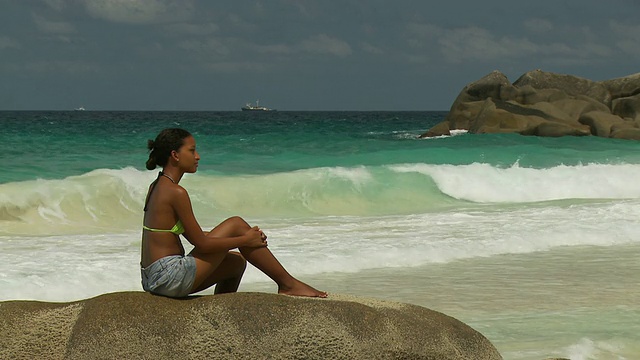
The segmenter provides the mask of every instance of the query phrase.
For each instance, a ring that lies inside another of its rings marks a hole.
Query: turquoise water
[[[0,150],[5,168],[0,176],[0,299],[74,300],[113,291],[140,290],[138,269],[141,210],[146,188],[158,173],[145,170],[146,142],[165,127],[182,127],[194,133],[201,158],[198,173],[186,175],[181,184],[188,190],[201,226],[211,228],[227,216],[240,215],[267,231],[273,251],[291,272],[327,291],[411,302],[447,313],[485,333],[507,359],[539,359],[559,355],[575,359],[639,359],[640,308],[638,304],[637,256],[640,252],[640,142],[587,137],[542,138],[513,135],[473,135],[460,132],[448,137],[419,140],[417,136],[444,119],[445,112],[105,112],[70,112],[0,112]],[[240,291],[275,291],[261,273],[249,268]]]
[[[202,156],[201,171],[211,174],[267,174],[322,167],[374,166],[407,163],[464,165],[479,162],[506,168],[517,162],[524,167],[544,168],[563,164],[570,165],[593,163],[639,163],[638,143],[596,138],[569,137],[561,139],[504,135],[461,136],[433,141],[418,141],[417,136],[444,119],[445,112],[283,112],[262,114],[235,112],[77,112],[1,112],[2,129],[0,151],[21,166],[11,167],[0,179],[1,183],[39,178],[50,179],[83,174],[95,169],[118,169],[129,166],[143,170],[146,157],[146,140],[154,137],[162,129],[168,127],[183,127],[195,134]]]

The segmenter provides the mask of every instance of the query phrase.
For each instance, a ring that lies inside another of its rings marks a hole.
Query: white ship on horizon
[[[256,100],[256,104],[255,106],[250,103],[248,103],[240,109],[243,111],[255,111],[259,112],[268,111],[277,111],[276,109],[272,109],[265,107],[259,105],[259,100]]]

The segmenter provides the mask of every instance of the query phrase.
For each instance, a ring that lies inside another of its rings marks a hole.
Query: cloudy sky
[[[512,82],[528,70],[539,69],[599,80],[614,78],[640,72],[640,0],[583,0],[577,1],[451,0],[443,1],[405,0],[0,0],[0,110],[69,110],[83,105],[88,110],[238,110],[243,104],[260,99],[260,104],[282,110],[448,110],[461,88],[494,70],[501,70]]]

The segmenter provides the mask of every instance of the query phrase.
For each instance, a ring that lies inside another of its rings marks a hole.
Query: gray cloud
[[[302,41],[300,44],[300,48],[307,52],[311,53],[328,54],[340,57],[344,57],[352,54],[351,46],[345,41],[323,34],[319,34]]]
[[[51,8],[58,11],[62,11],[67,5],[67,0],[43,0],[43,2]]]
[[[533,19],[529,19],[524,21],[523,25],[526,30],[533,33],[547,33],[554,30],[554,26],[551,21],[545,19],[535,18]]]
[[[365,52],[378,55],[384,54],[384,50],[371,44],[367,42],[363,42],[360,44],[360,48]]]
[[[568,59],[573,58],[584,64],[583,58],[605,58],[611,56],[611,48],[605,44],[595,42],[590,30],[584,27],[573,28],[565,27],[563,31],[573,35],[566,37],[560,36],[554,31],[556,27],[549,21],[536,19],[524,21],[523,27],[527,32],[546,33],[546,37],[535,39],[529,38],[525,32],[519,35],[508,33],[495,33],[488,29],[476,26],[453,28],[449,29],[432,24],[407,24],[407,33],[411,35],[407,41],[411,48],[420,51],[437,50],[443,60],[455,64],[460,64],[479,61],[484,62],[503,62],[512,59],[518,59],[543,56],[545,63],[568,63]],[[421,58],[419,54],[414,53],[412,58],[416,60]]]
[[[78,74],[97,73],[101,72],[102,67],[98,64],[81,61],[43,60],[37,60],[19,64],[11,64],[6,66],[5,69],[14,72],[22,74],[23,78],[27,74],[45,74],[49,73],[66,74]]]
[[[187,20],[192,17],[194,10],[194,1],[186,0],[83,0],[85,8],[89,15],[98,18],[118,23],[137,24],[148,24],[174,22]]]
[[[295,53],[295,50],[290,46],[285,44],[281,44],[261,45],[259,44],[254,46],[255,51],[261,54],[270,54],[287,55]]]
[[[219,30],[219,26],[217,24],[210,22],[204,23],[197,23],[193,24],[189,23],[178,23],[170,24],[166,26],[167,33],[173,35],[188,35],[199,36],[210,35],[215,33]]]
[[[257,62],[223,62],[214,62],[206,63],[204,66],[205,69],[211,72],[218,73],[233,73],[252,72],[250,73],[258,72],[262,72],[266,70],[269,66],[265,64]]]
[[[611,20],[610,25],[616,37],[614,41],[615,45],[624,53],[631,56],[636,60],[640,60],[640,25],[631,25],[619,23]]]
[[[55,34],[70,34],[76,32],[75,26],[68,22],[58,21],[52,21],[48,20],[43,17],[33,13],[33,19],[37,27],[42,31],[46,33]]]
[[[10,49],[13,48],[17,49],[21,47],[19,43],[16,40],[6,36],[0,36],[0,50]]]
[[[207,56],[224,57],[230,54],[230,49],[225,46],[221,40],[214,38],[210,37],[203,40],[199,40],[193,39],[185,40],[179,43],[179,47],[190,52]]]

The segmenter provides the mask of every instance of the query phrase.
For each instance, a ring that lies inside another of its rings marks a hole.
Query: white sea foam
[[[458,129],[454,129],[456,130],[450,130],[450,135],[444,135],[429,137],[422,138],[420,139],[426,140],[433,139],[437,139],[448,138],[456,136],[463,135],[468,133],[468,130]]]
[[[410,268],[432,263],[445,263],[480,257],[489,257],[504,254],[524,254],[550,250],[557,247],[586,246],[600,246],[604,247],[638,243],[640,202],[636,200],[626,200],[568,205],[550,204],[519,208],[490,206],[483,208],[458,209],[446,212],[400,216],[357,217],[347,216],[294,219],[264,219],[246,218],[250,223],[260,225],[269,236],[271,249],[292,273],[300,275],[315,275],[337,273],[352,273],[378,268]],[[12,299],[69,300],[88,297],[111,291],[140,290],[138,265],[140,229],[118,233],[87,235],[0,237],[0,300]],[[269,281],[266,277],[250,266],[243,282]],[[202,221],[204,228],[211,228],[218,223]]]
[[[359,186],[363,184],[372,180],[373,176],[367,168],[363,166],[358,166],[360,167],[350,168],[340,167],[326,168],[326,174],[331,177],[335,177],[341,179],[346,179],[353,183],[354,185]],[[319,176],[320,179],[323,176]]]
[[[507,254],[529,254],[559,247],[612,246],[638,243],[640,208],[640,165],[606,165],[562,166],[546,169],[522,168],[516,165],[504,169],[482,164],[454,166],[417,164],[386,167],[322,168],[267,175],[214,177],[207,175],[185,177],[184,184],[190,191],[197,215],[204,228],[211,228],[221,221],[225,211],[244,215],[249,222],[261,226],[269,235],[271,248],[291,272],[302,275],[360,272],[376,268],[405,268]],[[4,222],[0,239],[0,299],[72,300],[120,290],[139,290],[139,249],[141,209],[146,189],[156,174],[128,168],[120,170],[100,170],[68,179],[0,184],[0,214]],[[463,202],[434,211],[419,211],[422,202],[428,202],[441,191],[452,197],[476,202]],[[244,281],[248,283],[266,281],[266,277],[250,266]],[[340,214],[345,210],[367,214],[372,208],[383,214],[357,216]],[[395,200],[403,207],[397,215],[387,215],[394,212]],[[256,205],[264,209],[264,213],[249,211]],[[412,211],[404,216],[402,209]]]
[[[567,357],[572,360],[588,360],[611,359],[625,360],[624,357],[615,356],[625,348],[622,345],[603,341],[594,341],[588,338],[583,338],[575,344],[570,345],[564,352],[567,352]]]
[[[196,213],[221,217],[239,214],[262,218],[303,217],[345,215],[364,216],[426,213],[445,210],[459,206],[495,204],[522,204],[558,200],[640,199],[640,164],[610,165],[593,164],[574,166],[558,166],[544,169],[526,168],[515,165],[505,168],[478,163],[466,165],[435,165],[419,164],[372,167],[327,167],[260,175],[225,176],[204,174],[188,175],[181,182],[189,191]],[[89,173],[60,180],[42,180],[0,184],[0,218],[3,222],[0,235],[31,235],[97,233],[109,232],[116,222],[121,229],[134,229],[139,223],[146,190],[156,173],[130,168],[118,170],[96,170]]]
[[[418,164],[389,166],[395,171],[403,173],[418,173],[426,175],[433,179],[442,192],[454,198],[482,203],[494,203],[509,202],[516,203],[568,199],[635,199],[640,198],[640,165],[632,164],[617,165],[605,164],[593,164],[573,166],[558,166],[544,169],[524,168],[516,164],[508,168],[501,168],[482,163],[475,163],[468,165],[438,165]]]

